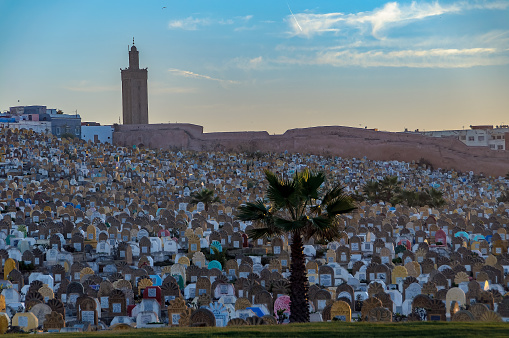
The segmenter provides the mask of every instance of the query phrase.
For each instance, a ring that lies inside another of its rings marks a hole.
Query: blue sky
[[[77,110],[84,121],[96,121],[106,124],[118,122],[122,112],[120,70],[128,65],[127,49],[133,37],[140,52],[140,67],[148,67],[149,85],[149,119],[151,123],[184,122],[202,125],[206,131],[266,130],[272,133],[281,133],[288,129],[324,125],[341,125],[397,131],[405,128],[430,130],[459,129],[474,124],[509,124],[509,0],[405,1],[264,1],[177,1],[173,0],[137,1],[0,0],[0,110],[6,110],[10,106],[40,104],[70,113]]]

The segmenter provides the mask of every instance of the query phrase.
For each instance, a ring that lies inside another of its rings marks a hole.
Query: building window
[[[79,135],[80,131],[80,129],[81,128],[77,127],[75,129],[75,134],[78,135]]]
[[[60,127],[56,127],[56,134],[57,136],[60,135]]]
[[[469,136],[469,141],[474,141],[474,136]]]
[[[503,150],[503,145],[498,145],[498,149],[497,147],[498,150]]]
[[[484,141],[485,137],[483,136],[478,136],[478,141]]]
[[[495,149],[495,145],[494,144],[490,144],[490,147],[491,149]]]
[[[502,137],[503,136],[499,135],[498,134],[497,139],[502,139]]]

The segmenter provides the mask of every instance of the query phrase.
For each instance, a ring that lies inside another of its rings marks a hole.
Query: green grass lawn
[[[488,338],[495,337],[509,337],[509,323],[483,323],[479,322],[469,323],[401,323],[380,324],[374,323],[344,323],[330,322],[328,323],[317,323],[267,326],[252,326],[217,328],[174,328],[152,329],[135,329],[128,331],[103,331],[81,334],[72,334],[64,333],[43,335],[46,337],[91,337],[126,338],[131,337],[135,338],[140,337],[146,338],[153,337],[261,337],[338,337],[389,337],[393,338],[402,337],[482,337]],[[28,337],[25,335],[9,335],[13,337]]]

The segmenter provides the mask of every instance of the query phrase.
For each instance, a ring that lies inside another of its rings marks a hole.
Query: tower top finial
[[[135,43],[134,40],[134,36],[133,38],[133,47]]]

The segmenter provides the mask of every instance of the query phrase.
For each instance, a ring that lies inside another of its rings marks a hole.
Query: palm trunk
[[[290,298],[290,323],[299,322],[309,322],[310,318],[308,299],[308,287],[309,287],[305,264],[305,257],[303,251],[303,243],[300,234],[294,234],[292,237],[291,252],[291,262],[290,269],[291,273],[290,280],[290,287],[291,291]]]

